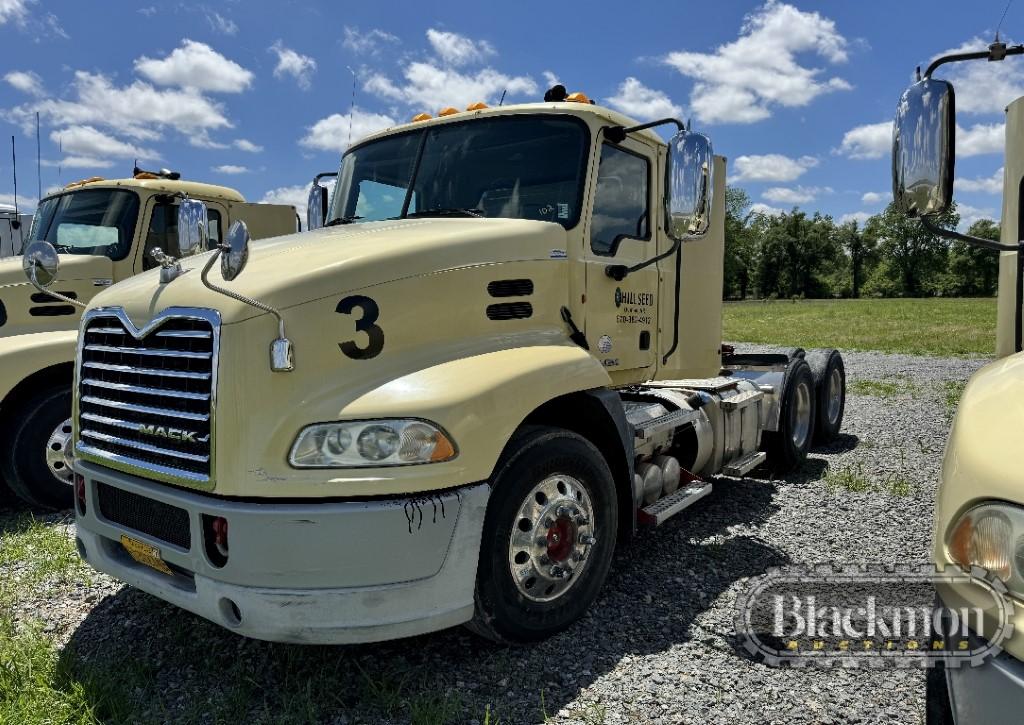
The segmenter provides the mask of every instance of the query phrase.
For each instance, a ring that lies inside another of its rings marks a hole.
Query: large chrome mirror
[[[207,250],[208,240],[208,215],[207,208],[204,202],[188,198],[183,198],[180,203],[178,210],[178,223],[177,227],[179,256],[184,257],[200,253]]]
[[[319,185],[315,179],[309,190],[307,206],[307,230],[317,229],[323,227],[327,211],[328,197],[328,190],[324,187]]]
[[[23,270],[30,281],[34,282],[37,287],[49,288],[57,278],[59,265],[59,258],[56,249],[50,242],[43,240],[36,240],[31,243],[23,254]]]
[[[948,209],[952,201],[953,179],[955,156],[955,107],[953,86],[945,81],[927,78],[910,86],[900,97],[893,129],[892,166],[893,198],[898,208],[908,216],[921,216],[941,213]]]
[[[710,139],[703,134],[680,131],[669,141],[668,178],[668,234],[675,240],[683,240],[701,236],[706,233],[710,225],[713,189],[713,152]]]
[[[221,247],[221,275],[227,281],[232,281],[242,272],[248,262],[250,237],[245,221],[237,220],[230,227],[225,240]]]

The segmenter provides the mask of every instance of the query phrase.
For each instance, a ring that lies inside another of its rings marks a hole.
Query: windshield
[[[139,198],[134,192],[114,189],[93,189],[77,191],[45,199],[41,202],[33,220],[30,236],[31,240],[43,239],[53,244],[59,253],[106,256],[115,261],[125,258],[131,247],[139,209]]]
[[[373,141],[354,148],[343,157],[328,223],[356,222],[433,215],[478,216],[529,219],[555,222],[571,229],[579,220],[589,136],[585,123],[572,116],[510,115],[471,120],[431,127]]]

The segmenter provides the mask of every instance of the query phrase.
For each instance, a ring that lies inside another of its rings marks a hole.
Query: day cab
[[[384,640],[465,624],[492,638],[518,642],[540,639],[569,625],[593,602],[605,579],[617,541],[680,512],[712,491],[711,476],[740,477],[767,461],[781,470],[801,465],[814,438],[829,440],[839,432],[845,388],[839,353],[722,355],[721,320],[725,160],[713,155],[708,139],[672,119],[642,125],[556,86],[544,103],[453,109],[382,131],[356,143],[343,156],[332,196],[313,187],[310,217],[327,217],[322,229],[250,244],[245,224],[235,223],[215,252],[182,260],[183,273],[168,281],[147,272],[97,294],[82,319],[74,396],[77,545],[84,560],[103,572],[247,636],[279,641],[340,643]],[[178,232],[202,240],[206,223],[201,203],[184,202]],[[46,245],[40,243],[32,274],[49,274]],[[664,123],[678,129],[668,144],[651,129]]]
[[[1006,144],[1000,243],[940,229],[933,220],[952,204],[956,124],[953,85],[931,75],[944,63],[981,60],[994,61],[1024,53],[1024,46],[1008,47],[997,40],[988,49],[939,57],[901,97],[896,116],[893,146],[893,186],[895,202],[908,215],[919,218],[931,232],[1000,253],[996,360],[975,373],[964,390],[948,440],[936,504],[933,558],[937,567],[981,568],[998,579],[1007,591],[1011,604],[1012,635],[1000,643],[1003,651],[980,666],[956,665],[949,656],[944,676],[929,678],[929,709],[936,722],[952,719],[962,723],[1018,722],[1024,709],[1024,471],[1017,456],[1024,423],[1024,358],[1021,339],[1024,292],[1022,218],[1024,187],[1024,97],[1011,102],[1006,110]],[[967,582],[937,585],[940,600],[949,610],[987,606],[981,627],[972,632],[971,650],[986,648],[997,633],[1007,631],[999,617],[1001,610],[985,598],[986,584]]]
[[[178,173],[135,170],[133,178],[105,180],[97,177],[75,182],[40,200],[25,242],[48,241],[59,256],[60,276],[48,281],[49,291],[33,286],[23,273],[24,256],[0,257],[0,430],[5,444],[0,451],[0,487],[4,482],[25,501],[39,507],[70,508],[72,502],[71,469],[71,393],[75,350],[82,308],[99,292],[124,279],[161,265],[153,251],[163,260],[179,256],[177,227],[178,205],[183,198],[202,200],[208,207],[210,238],[215,245],[234,221],[244,219],[257,238],[296,232],[296,218],[293,207],[247,203],[239,192],[222,186],[180,180]]]

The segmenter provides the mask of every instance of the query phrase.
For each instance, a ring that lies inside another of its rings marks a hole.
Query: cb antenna
[[[346,66],[352,76],[352,87],[349,120],[348,139],[346,147],[351,146],[353,125],[353,120],[355,107],[357,75],[351,66]]]
[[[499,107],[503,105],[503,102],[507,93],[507,89],[506,88],[503,92],[499,101]]]
[[[42,200],[41,168],[41,153],[40,130],[40,116],[37,110],[36,115],[37,166],[38,199]]]
[[[996,28],[995,35],[995,43],[1000,43],[999,33],[1002,24],[1013,1],[1014,0],[1008,0]]]
[[[15,141],[15,137],[13,134],[11,137],[12,161],[13,178],[14,188],[14,198],[15,216],[18,217],[18,200],[17,183],[16,160]]]

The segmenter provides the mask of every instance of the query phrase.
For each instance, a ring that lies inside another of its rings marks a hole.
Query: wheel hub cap
[[[806,383],[802,383],[796,387],[793,403],[793,422],[791,435],[794,446],[799,449],[803,447],[808,437],[812,412],[812,397],[810,388]]]
[[[72,423],[70,418],[56,427],[47,442],[45,454],[48,467],[52,475],[60,482],[69,486],[73,485],[73,473],[72,469],[73,453],[71,438]]]
[[[561,596],[572,587],[587,563],[590,548],[595,544],[592,503],[587,492],[576,478],[555,474],[545,479],[535,486],[523,502],[513,522],[509,545],[509,565],[512,578],[521,594],[532,601],[552,601]]]
[[[835,368],[829,377],[827,389],[827,414],[830,424],[834,425],[838,419],[840,411],[842,399],[842,376],[838,368]]]

